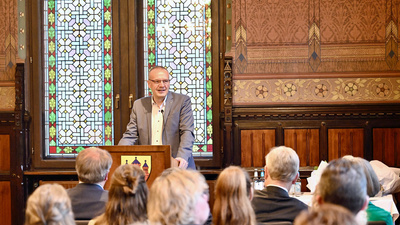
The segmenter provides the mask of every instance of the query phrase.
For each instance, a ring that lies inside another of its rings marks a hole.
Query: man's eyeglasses
[[[169,84],[170,80],[153,80],[149,79],[149,81],[153,82],[154,84],[158,85],[162,83],[165,84]]]

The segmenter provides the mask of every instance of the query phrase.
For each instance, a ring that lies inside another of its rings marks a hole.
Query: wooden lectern
[[[154,180],[166,169],[172,167],[176,166],[176,160],[171,157],[170,145],[144,145],[122,146],[115,146],[98,146],[99,148],[107,150],[111,154],[113,161],[109,174],[109,176],[104,188],[107,190],[109,189],[111,178],[113,173],[118,166],[122,164],[131,163],[135,164],[136,162],[140,163],[139,165],[142,169],[145,164],[151,166],[147,181],[146,181],[149,188]],[[138,158],[146,158],[151,161],[139,162]],[[127,159],[121,163],[121,159]]]

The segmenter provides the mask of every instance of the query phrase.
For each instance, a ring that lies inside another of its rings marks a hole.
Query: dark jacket
[[[108,191],[103,190],[99,185],[95,184],[80,183],[76,187],[66,190],[71,200],[72,208],[74,213],[75,219],[89,220],[105,212],[105,206],[108,200]]]
[[[308,209],[308,206],[304,203],[297,199],[289,196],[287,191],[283,190],[282,188],[271,186],[266,186],[263,190],[255,191],[254,197],[252,203],[256,216],[257,222],[269,222],[288,221],[293,222],[296,216],[302,211]]]

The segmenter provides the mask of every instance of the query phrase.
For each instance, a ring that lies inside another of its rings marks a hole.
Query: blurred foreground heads
[[[296,217],[295,222],[294,220],[294,225],[357,225],[354,215],[348,210],[341,206],[327,203],[322,205],[318,208],[313,208],[308,211],[304,211]]]
[[[68,225],[75,224],[74,217],[71,206],[71,202],[69,197],[65,189],[61,185],[57,184],[45,184],[38,187],[29,197],[27,203],[25,219],[25,225]]]
[[[194,170],[186,170],[178,168],[169,168],[163,172],[161,176],[156,179],[151,186],[147,210],[150,224],[155,225],[170,225],[193,224],[204,224],[209,216],[210,210],[208,203],[209,197],[208,186],[203,175]]]

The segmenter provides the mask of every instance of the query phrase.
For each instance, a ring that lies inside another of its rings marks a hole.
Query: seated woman
[[[194,224],[200,225],[205,223],[209,215],[210,210],[208,203],[209,198],[208,191],[208,186],[203,175],[194,170],[186,170],[178,168],[169,168],[162,173],[153,183],[150,189],[150,192],[148,204],[148,216],[150,224],[155,225],[171,225]]]
[[[71,202],[69,197],[65,189],[61,185],[57,184],[45,184],[38,187],[29,197],[27,203],[25,219],[25,225],[38,225],[42,224],[53,225],[68,225],[75,224],[74,217],[71,206]]]
[[[294,221],[294,225],[357,225],[354,215],[350,211],[343,207],[338,205],[326,203],[321,205],[317,208],[310,208],[309,211],[304,211],[298,215]]]
[[[147,211],[146,207],[148,195],[148,189],[145,180],[145,174],[143,170],[132,164],[125,164],[118,167],[114,172],[112,176],[109,192],[109,199],[107,204],[105,213],[93,219],[89,223],[89,225],[110,225],[133,224],[147,224]]]
[[[347,155],[347,156],[342,157],[353,162],[360,166],[363,170],[366,176],[367,184],[367,193],[369,197],[374,197],[380,190],[381,186],[378,179],[377,175],[368,161],[360,157],[355,157]],[[369,201],[367,209],[366,208],[367,220],[368,222],[377,221],[385,221],[387,225],[393,225],[392,215],[387,211],[381,208],[376,206]]]
[[[251,181],[248,173],[238,166],[230,166],[222,171],[217,180],[215,190],[215,198],[213,210],[213,225],[252,225],[256,224],[255,215],[254,211],[251,205],[251,200],[253,196],[253,190],[251,186]]]

